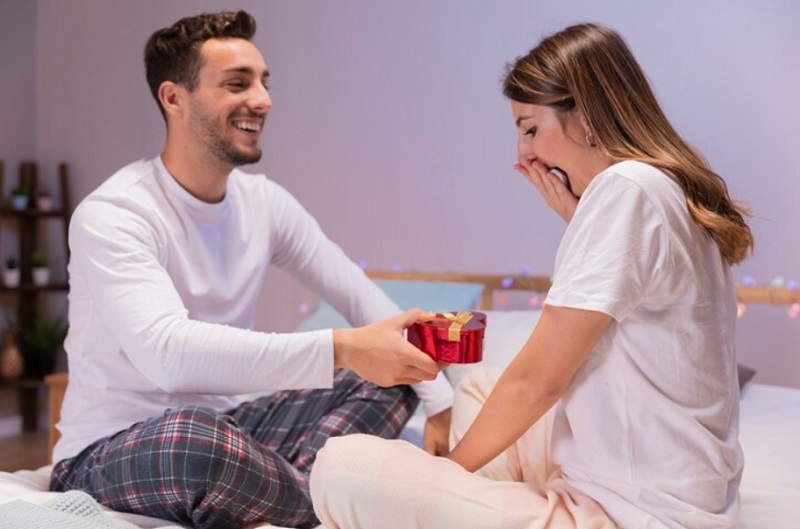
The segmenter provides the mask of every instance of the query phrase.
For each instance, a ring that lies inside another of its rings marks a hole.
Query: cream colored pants
[[[552,409],[509,449],[476,473],[469,473],[459,465],[445,458],[435,457],[404,441],[389,441],[365,435],[353,435],[329,439],[318,455],[311,473],[311,494],[316,513],[327,529],[570,529],[611,529],[617,527],[596,502],[572,488],[561,478],[560,471],[551,461],[550,448],[553,414]],[[480,368],[472,371],[456,390],[450,441],[451,447],[465,433],[496,383],[499,371]]]

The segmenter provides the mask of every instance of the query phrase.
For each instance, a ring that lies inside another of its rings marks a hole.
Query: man
[[[284,189],[264,177],[242,173],[236,167],[260,160],[259,140],[271,103],[267,86],[269,74],[262,55],[250,41],[256,26],[250,15],[242,11],[191,16],[153,34],[145,48],[146,77],[168,127],[162,156],[131,164],[115,174],[77,206],[70,227],[70,332],[65,344],[71,373],[59,427],[63,436],[55,448],[51,490],[83,489],[113,509],[169,519],[203,528],[236,527],[257,522],[303,527],[317,525],[308,493],[308,475],[317,451],[328,437],[360,432],[386,437],[396,437],[419,400],[407,383],[419,392],[429,417],[426,443],[434,453],[446,450],[452,390],[438,373],[441,367],[406,341],[401,332],[422,313],[416,309],[403,314],[321,230],[315,221]],[[257,298],[270,262],[287,269],[340,310],[357,328],[294,334],[270,334],[251,331]],[[241,404],[232,396],[263,390],[290,390]]]

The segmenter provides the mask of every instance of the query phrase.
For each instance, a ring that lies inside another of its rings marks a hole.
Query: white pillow
[[[448,367],[445,372],[452,385],[456,386],[468,371],[478,366],[486,365],[498,367],[504,369],[513,359],[521,349],[531,334],[537,323],[541,314],[541,310],[511,310],[507,311],[489,310],[484,312],[487,316],[487,320],[484,338],[483,361],[475,364],[453,364]]]
[[[412,281],[402,280],[376,279],[372,281],[383,290],[398,306],[402,310],[406,310],[416,307],[433,312],[471,310],[476,306],[485,287],[482,283],[459,282]],[[326,302],[321,301],[315,310],[299,324],[294,332],[302,332],[332,328],[347,328],[351,326],[344,316]]]

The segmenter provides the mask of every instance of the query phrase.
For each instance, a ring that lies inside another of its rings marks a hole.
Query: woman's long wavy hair
[[[705,159],[680,137],[666,118],[641,68],[621,36],[609,28],[595,24],[579,24],[567,28],[544,39],[526,55],[509,65],[503,85],[504,96],[518,102],[552,107],[565,113],[577,108],[584,115],[596,148],[613,162],[635,159],[663,169],[675,179],[684,192],[689,211],[695,223],[704,229],[717,244],[726,262],[736,264],[745,259],[754,246],[753,234],[743,218],[751,214],[732,199],[722,178],[710,169]]]

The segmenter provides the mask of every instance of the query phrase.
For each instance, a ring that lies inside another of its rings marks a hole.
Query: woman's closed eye
[[[538,127],[534,126],[525,131],[525,135],[533,137],[536,133],[537,132],[537,128]]]

